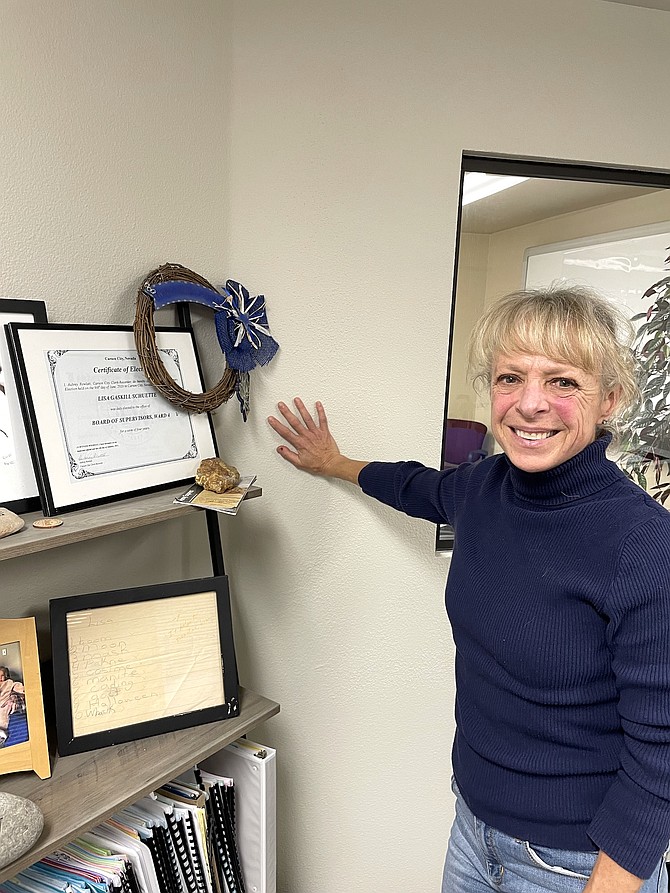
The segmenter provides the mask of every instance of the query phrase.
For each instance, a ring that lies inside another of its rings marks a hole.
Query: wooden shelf
[[[174,504],[173,499],[185,491],[186,485],[176,488],[134,497],[124,500],[60,515],[63,522],[62,526],[50,529],[37,529],[32,527],[33,521],[43,516],[41,512],[30,513],[23,516],[26,526],[16,534],[0,539],[0,560],[10,559],[83,541],[204,511],[191,506]],[[256,498],[263,493],[260,487],[252,486],[244,499]]]
[[[239,717],[93,751],[55,759],[52,778],[42,781],[33,773],[23,773],[2,778],[0,788],[5,792],[28,798],[40,807],[44,815],[44,829],[38,844],[14,862],[0,870],[0,883],[110,816],[120,808],[139,799],[168,780],[178,775],[279,712],[279,705],[249,690],[240,689],[241,711]]]
[[[107,818],[122,807],[135,801],[236,739],[244,735],[279,711],[279,705],[253,692],[239,688],[241,711],[238,717],[71,756],[52,758],[53,773],[51,779],[41,780],[32,772],[0,777],[0,790],[29,799],[39,806],[44,816],[44,830],[36,845],[14,862],[0,869],[0,882],[4,881]],[[35,529],[31,524],[43,514],[39,512],[24,515],[25,527],[16,534],[0,539],[0,560],[11,559],[177,518],[203,511],[172,501],[187,488],[182,485],[175,488],[134,497],[61,515],[62,526],[50,529]],[[250,487],[245,499],[261,496],[262,488]]]

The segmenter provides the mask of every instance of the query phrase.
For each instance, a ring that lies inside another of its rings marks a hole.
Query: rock
[[[31,801],[8,793],[0,792],[0,869],[17,859],[34,845],[40,836],[43,826],[43,816],[38,806]]]
[[[3,537],[8,536],[20,530],[25,526],[25,522],[16,514],[5,508],[0,508],[0,538]]]
[[[202,460],[196,472],[195,479],[196,483],[205,489],[219,494],[232,489],[237,486],[240,480],[240,474],[236,468],[228,465],[218,458],[209,458]]]

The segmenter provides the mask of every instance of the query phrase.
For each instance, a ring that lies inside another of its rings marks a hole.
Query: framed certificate
[[[58,749],[62,756],[220,720],[239,715],[238,683],[227,577],[216,577],[55,599],[50,600],[50,614]]]
[[[0,384],[0,505],[16,513],[21,513],[39,509],[40,503],[37,484],[17,392],[4,326],[10,322],[27,323],[47,323],[46,306],[42,301],[8,299],[0,298]]]
[[[193,415],[175,406],[158,394],[142,372],[131,327],[52,325],[27,325],[14,322],[6,327],[11,359],[34,464],[43,512],[48,515],[192,481],[201,459],[216,455],[216,443],[209,414]],[[164,328],[156,332],[157,344],[164,363],[173,378],[191,392],[204,390],[192,331]]]

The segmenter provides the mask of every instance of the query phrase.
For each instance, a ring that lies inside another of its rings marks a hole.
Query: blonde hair
[[[619,393],[615,416],[619,418],[638,400],[639,390],[635,358],[631,347],[634,336],[633,325],[615,306],[590,289],[575,286],[565,287],[553,286],[545,289],[525,290],[509,294],[493,304],[478,321],[470,336],[469,353],[469,370],[475,384],[490,386],[493,366],[497,355],[521,353],[542,355],[580,368],[600,379],[601,394]],[[613,430],[616,420],[610,419],[604,427]]]

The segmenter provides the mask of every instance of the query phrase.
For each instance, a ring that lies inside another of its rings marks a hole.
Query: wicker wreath
[[[211,389],[202,393],[192,393],[180,387],[168,373],[160,357],[155,338],[154,317],[154,304],[152,298],[144,290],[159,283],[176,280],[197,284],[220,294],[207,280],[194,272],[178,264],[165,264],[150,273],[143,281],[137,295],[135,319],[133,327],[136,347],[144,374],[160,394],[172,403],[191,412],[200,413],[213,411],[229,399],[236,391],[238,372],[228,366],[220,381]]]

